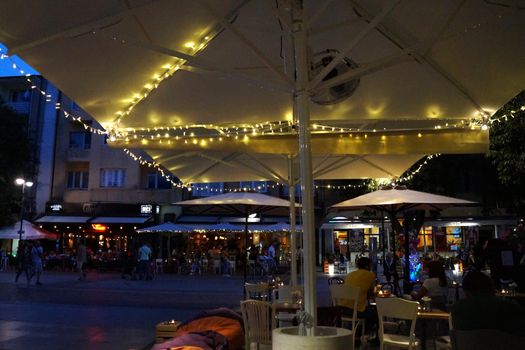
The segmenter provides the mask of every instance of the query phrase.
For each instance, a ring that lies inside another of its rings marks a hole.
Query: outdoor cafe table
[[[281,312],[294,313],[299,310],[301,309],[301,305],[297,303],[280,302],[276,301],[274,303],[275,311],[277,312]]]
[[[421,349],[426,349],[427,329],[427,320],[448,320],[450,313],[448,312],[437,309],[433,309],[431,310],[427,310],[423,311],[423,310],[418,311],[417,318],[421,320]]]
[[[275,314],[275,317],[279,323],[279,327],[281,326],[280,323],[283,322],[286,324],[293,324],[294,319],[296,316],[297,311],[301,309],[301,305],[297,303],[293,303],[285,302],[274,301],[273,306]]]
[[[444,320],[448,320],[450,313],[448,312],[437,309],[432,310],[423,311],[423,310],[418,311],[418,319],[429,319]]]

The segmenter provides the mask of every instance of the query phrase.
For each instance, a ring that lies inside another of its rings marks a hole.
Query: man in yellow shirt
[[[359,269],[348,274],[345,279],[345,285],[360,288],[359,298],[357,304],[358,318],[365,319],[365,330],[369,333],[376,328],[378,321],[376,309],[368,305],[368,300],[369,296],[373,296],[376,283],[376,275],[370,271],[370,259],[367,257],[360,257],[356,263],[358,268]],[[342,312],[345,315],[352,316],[353,312],[353,300],[341,300]]]
[[[367,304],[368,297],[373,294],[376,280],[376,275],[370,271],[370,259],[366,257],[362,257],[357,260],[357,264],[358,270],[352,272],[347,275],[345,279],[345,284],[350,286],[360,288],[360,291],[358,303],[358,312],[364,312],[366,308]],[[353,300],[345,300],[341,302],[341,306],[342,305],[352,309],[353,304]]]

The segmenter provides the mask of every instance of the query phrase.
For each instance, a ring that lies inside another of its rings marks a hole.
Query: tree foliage
[[[17,214],[20,208],[20,203],[21,189],[14,184],[14,180],[18,177],[31,175],[30,156],[31,143],[28,137],[27,128],[27,117],[17,114],[0,101],[0,202],[0,226],[7,225],[18,219]]]
[[[523,107],[525,104],[525,91],[519,94],[495,114],[493,118],[499,121],[492,124],[490,131],[490,148],[489,157],[496,168],[500,181],[504,184],[512,188],[512,199],[515,207],[519,214],[525,214],[525,112]]]

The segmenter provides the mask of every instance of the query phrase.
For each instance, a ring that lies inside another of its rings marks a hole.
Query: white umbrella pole
[[[296,226],[295,203],[295,188],[294,179],[293,158],[290,154],[288,157],[288,166],[289,170],[288,183],[289,190],[290,212],[290,239],[291,261],[290,269],[291,279],[291,286],[293,287],[297,286],[297,245]]]
[[[299,132],[299,148],[302,197],[303,250],[304,286],[304,302],[305,310],[312,318],[313,325],[317,324],[316,276],[315,253],[314,211],[313,198],[314,187],[312,173],[311,147],[309,126],[310,122],[308,84],[308,74],[309,70],[307,52],[307,42],[305,26],[303,22],[303,6],[302,1],[293,1],[294,7],[294,22],[293,33],[296,67],[295,94],[294,95],[294,117],[298,120]]]

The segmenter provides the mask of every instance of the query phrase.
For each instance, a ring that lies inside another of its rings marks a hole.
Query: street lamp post
[[[34,182],[30,181],[26,181],[25,179],[21,178],[17,178],[15,181],[16,185],[21,186],[22,186],[22,195],[20,213],[20,228],[18,234],[19,232],[19,239],[22,240],[23,228],[24,205],[25,201],[25,188],[28,187],[32,187]]]

